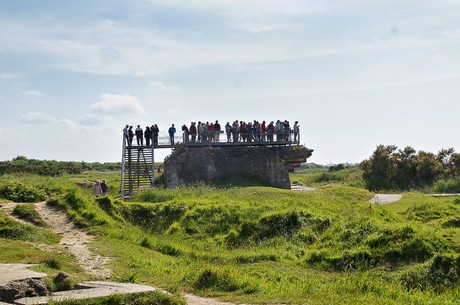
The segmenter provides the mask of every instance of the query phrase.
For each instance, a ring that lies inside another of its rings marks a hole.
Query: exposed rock
[[[292,146],[270,147],[261,146],[257,147],[202,147],[190,148],[182,147],[176,148],[170,156],[165,160],[164,167],[165,183],[167,187],[174,187],[182,185],[196,184],[200,182],[213,183],[230,179],[253,179],[263,184],[281,188],[290,189],[289,172],[306,160],[312,154],[313,150],[300,146]]]
[[[49,293],[45,283],[41,278],[27,278],[27,279],[12,281],[4,286],[0,286],[0,301],[8,302],[12,302],[19,298],[29,297],[44,296]]]

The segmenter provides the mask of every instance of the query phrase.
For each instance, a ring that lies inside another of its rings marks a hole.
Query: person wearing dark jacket
[[[153,144],[154,146],[158,146],[158,141],[159,129],[157,125],[158,124],[155,124],[151,126],[152,137],[153,139]]]
[[[195,143],[196,140],[197,130],[195,122],[191,122],[190,128],[189,129],[189,133],[191,137],[191,142],[194,143]]]
[[[142,128],[141,129],[140,125],[137,125],[137,127],[135,131],[135,133],[137,141],[137,145],[143,146],[143,136],[144,136]]]
[[[168,133],[170,138],[171,145],[174,145],[174,136],[176,132],[176,127],[175,129],[174,124],[172,124],[172,126],[168,129]]]
[[[152,137],[152,133],[149,127],[147,125],[146,129],[145,127],[144,136],[146,140],[146,146],[150,146],[150,141]]]

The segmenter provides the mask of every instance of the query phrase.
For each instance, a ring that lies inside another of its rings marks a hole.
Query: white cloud
[[[42,97],[42,96],[41,92],[34,90],[30,90],[32,91],[25,91],[24,94],[25,96],[34,97]]]
[[[101,116],[93,114],[87,114],[79,118],[79,123],[84,126],[97,126],[97,125],[101,126],[103,123],[103,119]]]
[[[169,91],[178,89],[178,87],[174,85],[168,85],[162,82],[158,81],[154,81],[150,83],[151,86],[156,89],[162,91]]]
[[[113,94],[105,93],[100,96],[100,101],[95,103],[91,105],[91,109],[105,113],[117,114],[132,113],[136,113],[141,114],[145,112],[137,97],[129,95],[125,95]]]
[[[22,122],[32,124],[52,124],[56,123],[56,119],[53,118],[45,114],[43,114],[39,112],[31,112],[24,114],[22,117]]]
[[[28,112],[22,116],[22,122],[30,124],[43,124],[62,125],[66,125],[69,127],[75,127],[78,125],[69,119],[65,118],[61,119],[57,119],[45,114],[38,112]]]
[[[65,119],[59,119],[55,122],[58,124],[62,124],[66,125],[70,127],[77,127],[77,124],[72,121],[69,119],[63,118]]]

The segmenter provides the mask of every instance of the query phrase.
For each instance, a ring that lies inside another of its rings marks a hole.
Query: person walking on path
[[[95,183],[95,185],[93,187],[92,194],[96,197],[100,196],[102,193],[101,185],[100,180],[96,180]]]
[[[172,124],[172,125],[168,130],[169,135],[170,139],[171,145],[174,145],[174,136],[176,132],[176,127],[175,129],[174,124]]]
[[[104,196],[108,194],[108,185],[106,184],[106,180],[102,180],[102,182],[100,186],[101,188],[101,194]]]

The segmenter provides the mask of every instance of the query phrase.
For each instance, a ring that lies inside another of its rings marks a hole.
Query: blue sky
[[[363,0],[331,1],[289,0],[204,0],[200,1],[156,0],[119,1],[109,0],[74,1],[46,0],[1,0],[0,5],[0,116],[0,160],[8,160],[22,154],[29,158],[84,161],[119,161],[121,157],[121,131],[125,124],[146,126],[157,123],[163,133],[173,123],[179,126],[192,121],[277,120],[299,121],[301,126],[301,142],[315,150],[309,162],[322,163],[359,162],[369,157],[378,144],[406,146],[433,152],[452,147],[460,151],[460,102],[460,2],[451,0],[385,1]],[[161,160],[169,151],[160,151],[156,157]]]

